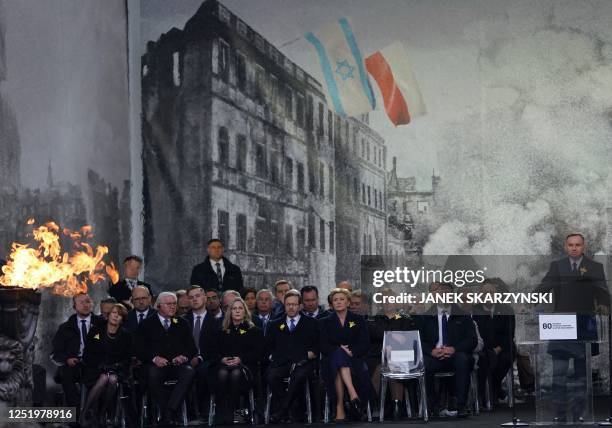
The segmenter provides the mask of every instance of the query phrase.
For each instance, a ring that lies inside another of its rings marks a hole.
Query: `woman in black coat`
[[[363,412],[363,404],[369,400],[371,389],[367,367],[365,361],[370,344],[366,321],[363,317],[348,311],[350,293],[344,289],[336,288],[331,291],[329,298],[331,302],[333,311],[330,315],[320,320],[320,349],[324,357],[322,364],[322,372],[328,392],[336,401],[336,421],[344,421],[346,417],[344,406],[344,387],[348,392],[350,401],[352,418],[361,419]]]
[[[263,332],[252,323],[250,313],[243,299],[237,297],[227,310],[223,322],[222,329],[217,333],[216,348],[216,375],[213,386],[216,393],[216,401],[220,409],[219,415],[221,423],[233,423],[233,412],[240,399],[241,394],[247,392],[252,387],[254,378],[263,355]]]
[[[118,386],[118,382],[126,377],[130,359],[129,351],[131,343],[129,334],[121,328],[122,321],[127,317],[127,309],[121,304],[115,304],[112,308],[106,324],[99,326],[92,326],[86,339],[83,354],[83,382],[89,391],[81,416],[81,426],[88,426],[100,419],[102,424],[106,423],[105,419],[106,410],[116,394]]]

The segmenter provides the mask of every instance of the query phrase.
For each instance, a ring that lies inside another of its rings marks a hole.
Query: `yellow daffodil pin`
[[[100,335],[98,334],[97,333],[94,337],[94,339],[100,340],[98,339],[100,339]]]
[[[353,328],[356,324],[355,322],[351,321],[349,323],[349,328]]]
[[[172,318],[172,322],[175,324],[179,323],[177,322],[179,321],[175,318]]]
[[[280,328],[281,331],[285,329],[285,324],[281,324],[279,328]]]
[[[239,332],[241,335],[246,333],[246,330],[242,329],[239,329]]]

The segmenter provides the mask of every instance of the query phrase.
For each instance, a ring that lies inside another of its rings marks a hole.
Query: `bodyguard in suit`
[[[439,397],[435,395],[434,384],[434,374],[440,372],[454,372],[455,390],[457,398],[457,416],[462,417],[469,415],[466,407],[471,373],[474,363],[472,353],[477,344],[474,322],[458,306],[437,304],[423,315],[416,316],[420,332],[426,372],[427,393],[433,415],[438,410],[439,402]],[[452,285],[448,283],[431,283],[430,292],[440,295],[452,293]]]
[[[175,294],[170,292],[161,292],[156,301],[157,316],[147,318],[140,324],[135,338],[140,359],[146,366],[148,378],[147,383],[153,398],[160,406],[162,413],[162,424],[176,421],[178,408],[189,388],[195,372],[190,362],[197,354],[197,349],[188,322],[184,319],[176,316],[177,300]],[[163,383],[169,379],[178,379],[177,384],[173,387],[169,397],[165,397]]]
[[[157,311],[151,306],[151,295],[148,288],[138,284],[132,291],[131,301],[133,306],[133,309],[129,311],[124,324],[124,328],[131,333],[135,333],[141,322],[150,317],[157,315]]]
[[[213,361],[214,355],[215,338],[217,333],[221,328],[222,318],[217,318],[206,310],[206,293],[200,286],[192,286],[187,292],[192,310],[184,316],[189,326],[197,348],[197,353],[191,360],[191,366],[195,368],[199,396],[202,397],[207,390],[207,381],[209,374],[209,369]]]
[[[124,304],[127,308],[131,308],[130,300],[132,291],[137,285],[145,286],[151,294],[151,286],[148,284],[138,279],[142,265],[143,260],[138,256],[132,255],[125,258],[123,263],[124,269],[124,278],[115,284],[109,284],[108,290],[108,294],[117,300],[117,302]]]
[[[192,271],[190,284],[194,285],[198,285],[206,289],[215,288],[220,291],[235,290],[239,292],[243,287],[243,279],[241,271],[239,267],[231,263],[228,259],[223,256],[224,252],[224,246],[221,240],[217,239],[211,239],[207,244],[207,251],[208,255],[203,262],[195,266]]]
[[[266,352],[270,357],[270,363],[267,375],[267,381],[272,391],[273,404],[276,404],[276,409],[271,417],[272,424],[288,420],[293,399],[303,390],[304,384],[315,368],[316,360],[318,356],[318,322],[313,318],[300,314],[301,296],[297,290],[291,290],[284,295],[284,302],[286,317],[271,321],[266,338]],[[289,386],[285,393],[285,384],[282,380],[289,377]]]
[[[554,311],[558,313],[577,313],[577,341],[597,340],[597,330],[595,314],[598,310],[607,313],[610,306],[610,297],[605,278],[603,265],[585,256],[586,242],[583,235],[575,233],[566,237],[564,247],[567,257],[552,262],[541,284],[536,290],[540,292],[553,291]],[[580,393],[575,396],[569,396],[567,388],[570,360],[573,360],[574,370],[572,382],[581,382],[586,387],[586,377],[591,375],[586,373],[585,348],[583,343],[568,341],[550,343],[548,349],[553,361],[553,380],[552,389],[556,404],[557,422],[567,422],[567,407],[570,402],[573,422],[580,422],[585,409],[584,394]],[[598,354],[598,349],[595,345],[592,350],[594,354]]]
[[[52,349],[51,358],[59,367],[59,374],[67,405],[71,407],[79,407],[79,396],[77,390],[76,383],[80,381],[81,362],[84,348],[89,330],[93,327],[102,326],[106,323],[103,318],[92,313],[93,306],[93,302],[89,295],[84,293],[73,296],[73,307],[76,313],[69,317],[67,321],[60,325],[52,341]]]

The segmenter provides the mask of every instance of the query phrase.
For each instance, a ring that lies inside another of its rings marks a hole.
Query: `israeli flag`
[[[375,108],[375,100],[361,52],[349,21],[347,18],[343,18],[315,33],[310,32],[305,35],[306,40],[311,44],[320,64],[325,92],[328,104],[341,117],[356,116],[370,112]]]

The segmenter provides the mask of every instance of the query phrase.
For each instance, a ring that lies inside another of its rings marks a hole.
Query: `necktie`
[[[140,313],[138,317],[138,324],[139,324],[143,321],[144,315],[144,313]]]
[[[291,332],[295,329],[295,321],[292,317],[290,320],[290,324],[289,329]]]
[[[314,318],[314,312],[308,312],[307,315],[312,318],[313,316]]]
[[[448,322],[447,315],[446,311],[443,311],[442,316],[442,345],[445,346],[448,344]]]
[[[81,345],[80,349],[82,353],[82,351],[84,347],[86,336],[87,338],[87,327],[86,320],[81,320]]]
[[[164,319],[164,326],[165,330],[168,330],[170,326],[170,321],[168,319]]]
[[[193,330],[193,334],[194,340],[199,350],[199,340],[201,328],[201,315],[197,315]]]
[[[575,272],[577,271],[577,264],[578,263],[574,262],[572,264],[572,271]]]
[[[222,285],[223,279],[221,270],[220,263],[217,262],[216,265],[216,273],[220,287]]]

